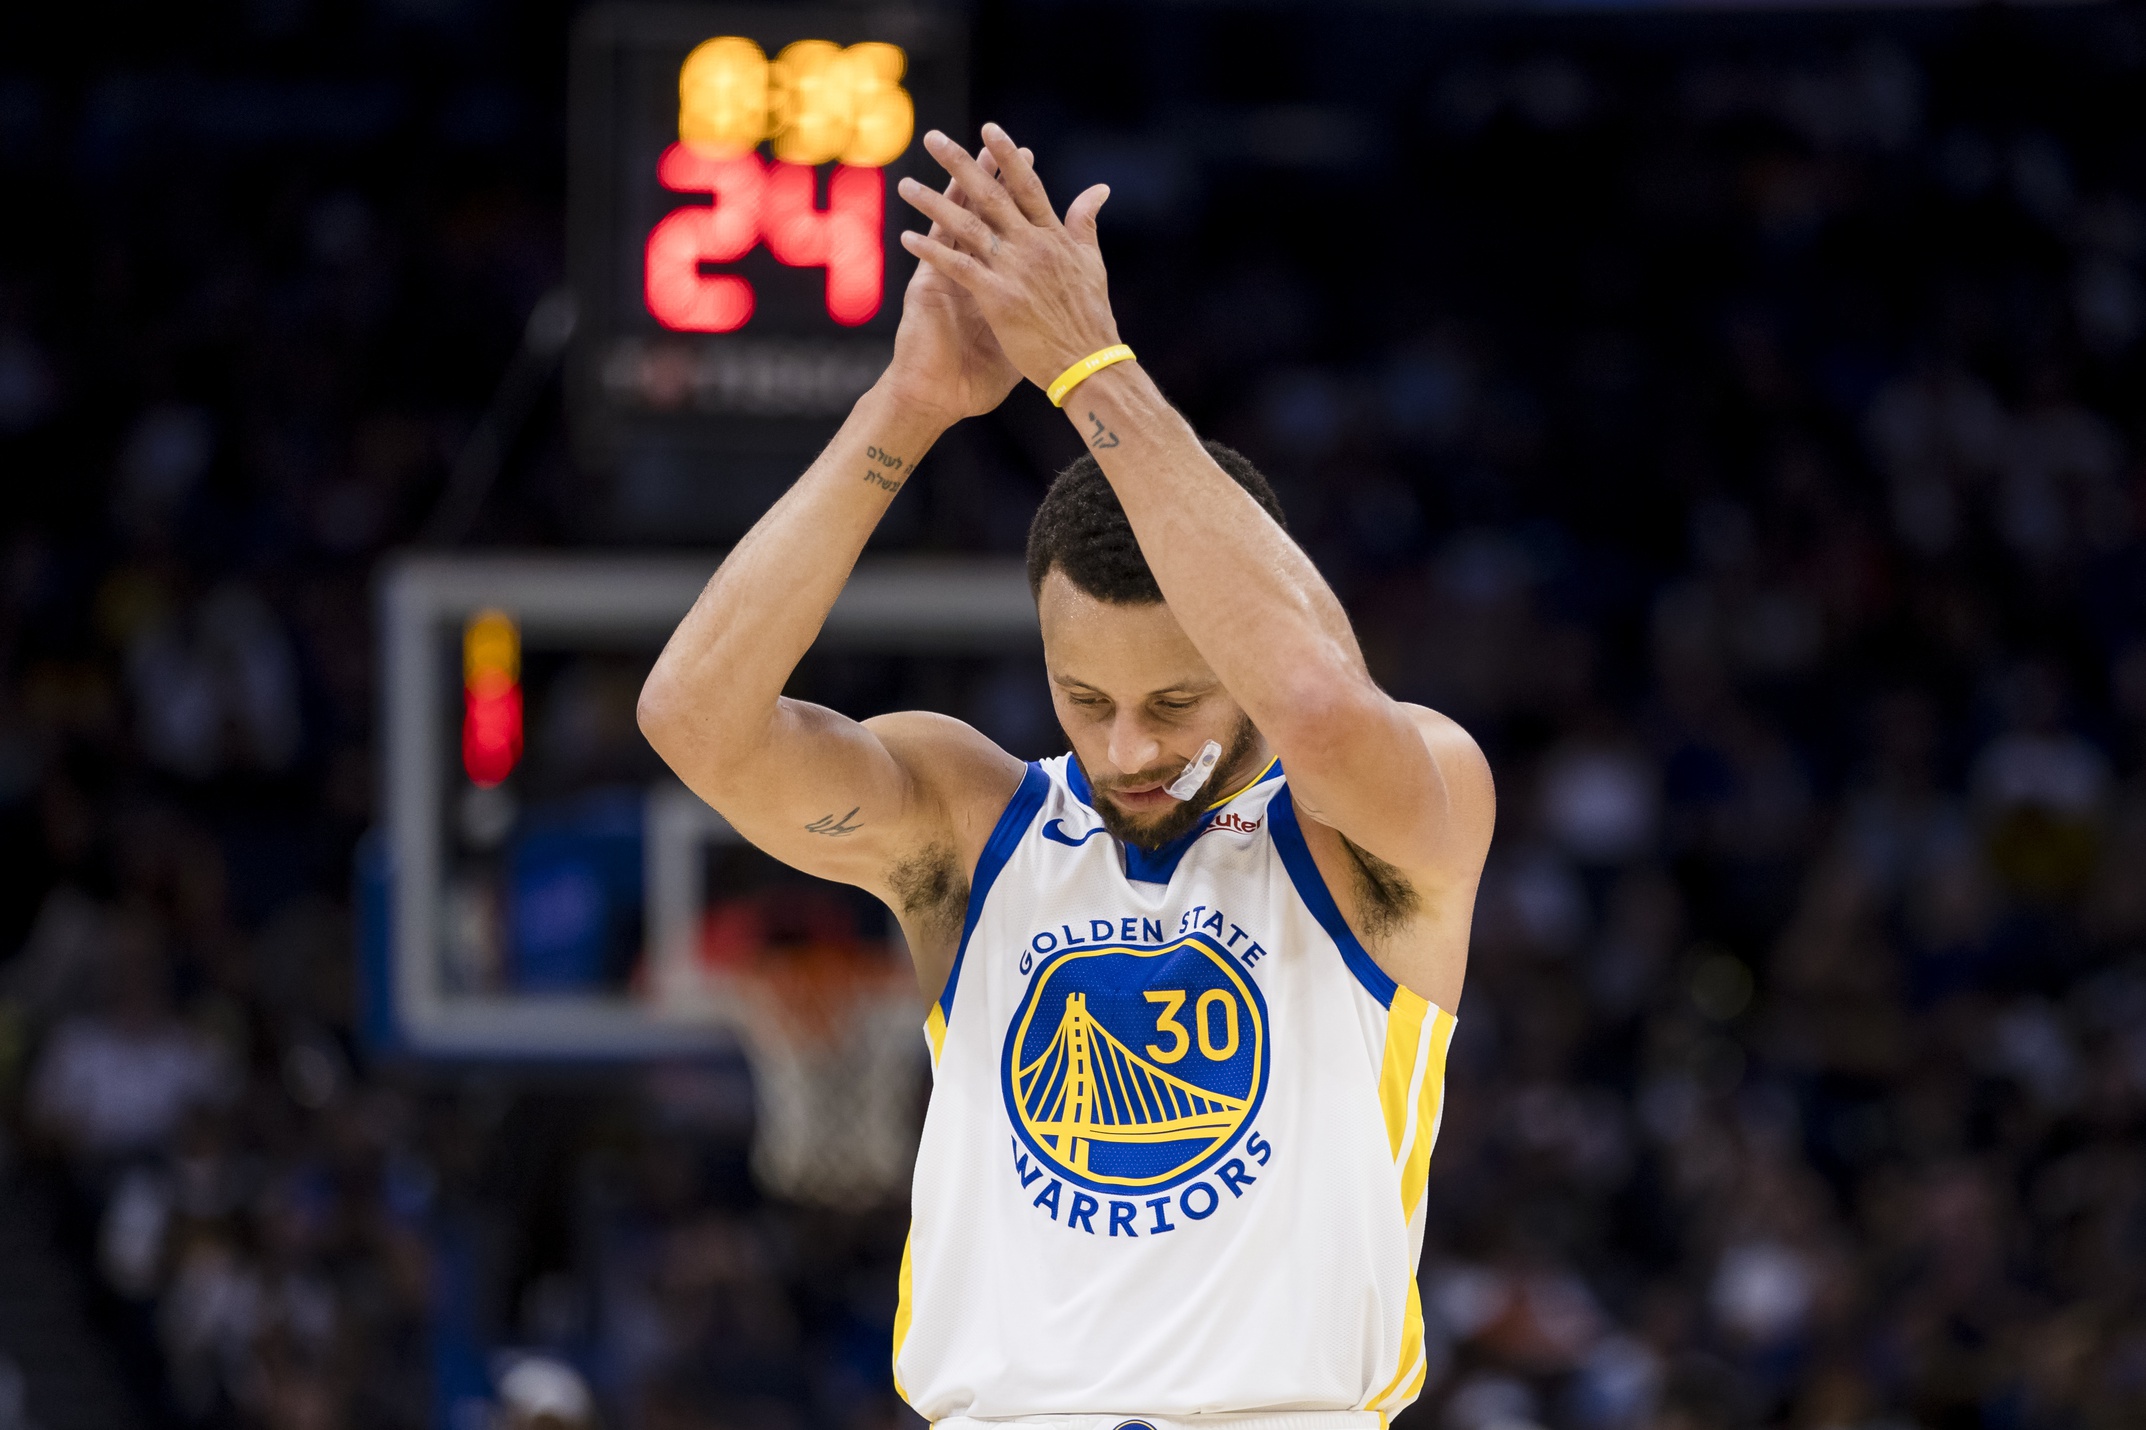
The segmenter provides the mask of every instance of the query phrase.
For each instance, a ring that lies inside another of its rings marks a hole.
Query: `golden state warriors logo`
[[[1264,996],[1228,952],[1199,935],[1154,949],[1107,946],[1067,949],[1039,967],[1009,1028],[1001,1067],[1007,1109],[1023,1141],[1046,1166],[1072,1182],[1099,1190],[1169,1188],[1209,1167],[1235,1142],[1256,1114],[1266,1086],[1269,1061]]]

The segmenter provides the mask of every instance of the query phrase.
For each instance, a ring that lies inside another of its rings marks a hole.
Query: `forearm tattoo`
[[[1096,413],[1091,410],[1087,414],[1088,420],[1093,423],[1095,429],[1088,438],[1088,445],[1095,450],[1106,450],[1118,446],[1120,439],[1113,430],[1109,430]]]
[[[877,466],[868,466],[863,475],[863,480],[889,492],[899,492],[906,480],[907,464],[904,459],[875,446],[867,446],[866,453],[868,459]]]

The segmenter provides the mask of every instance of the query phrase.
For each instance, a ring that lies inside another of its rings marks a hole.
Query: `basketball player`
[[[927,996],[935,1082],[918,1162],[895,1334],[895,1383],[917,1411],[942,1426],[1045,1418],[1074,1430],[1225,1415],[1249,1430],[1379,1426],[1418,1395],[1426,1368],[1416,1283],[1427,1169],[1494,800],[1488,766],[1471,738],[1443,715],[1393,701],[1372,682],[1339,602],[1288,535],[1269,485],[1234,451],[1203,444],[1121,346],[1096,237],[1100,185],[1056,215],[1026,153],[992,125],[977,156],[934,132],[926,146],[952,177],[944,193],[904,180],[902,192],[933,224],[903,240],[922,260],[907,290],[892,363],[817,460],[728,557],[670,641],[641,696],[642,728],[679,775],[755,844],[802,870],[872,890],[899,918]],[[857,720],[781,696],[875,525],[939,434],[960,419],[992,410],[1023,376],[1049,390],[1090,450],[1053,483],[1032,526],[1028,556],[1052,701],[1072,753],[1025,766],[959,720],[924,711]]]

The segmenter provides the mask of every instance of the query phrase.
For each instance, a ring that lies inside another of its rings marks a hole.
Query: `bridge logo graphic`
[[[1080,1186],[1119,1191],[1169,1188],[1210,1167],[1238,1140],[1258,1110],[1268,1077],[1267,1011],[1262,992],[1225,949],[1200,935],[1155,948],[1108,946],[1067,949],[1040,966],[1009,1027],[1001,1065],[1007,1110],[1022,1140],[1047,1169]]]

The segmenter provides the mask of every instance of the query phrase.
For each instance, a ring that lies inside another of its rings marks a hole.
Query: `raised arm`
[[[1301,806],[1361,851],[1398,868],[1420,887],[1471,903],[1495,811],[1488,766],[1467,733],[1440,714],[1394,701],[1373,683],[1341,605],[1303,552],[1213,460],[1136,361],[1127,360],[1090,376],[1065,399],[1064,410],[1096,457],[1122,503],[1171,613],[1282,758]],[[1005,169],[1005,182],[982,186],[986,169],[943,135],[927,136],[928,147],[972,199],[966,209],[909,182],[902,194],[935,220],[934,233],[905,238],[912,250],[971,291],[1009,356],[1029,379],[1045,386],[1077,360],[1119,341],[1096,235],[1096,215],[1108,193],[1100,185],[1074,198],[1061,225],[1031,165],[997,126],[985,126],[986,155]]]
[[[955,900],[994,817],[1019,781],[1022,766],[975,731],[948,717],[915,712],[858,721],[780,693],[817,634],[872,531],[927,451],[953,421],[995,408],[1018,379],[973,304],[960,289],[921,265],[905,294],[893,361],[813,464],[731,552],[668,642],[642,690],[638,713],[644,735],[681,778],[756,845],[797,869],[870,889],[900,913],[926,982],[952,948],[938,948],[949,913],[956,932],[961,916]]]

